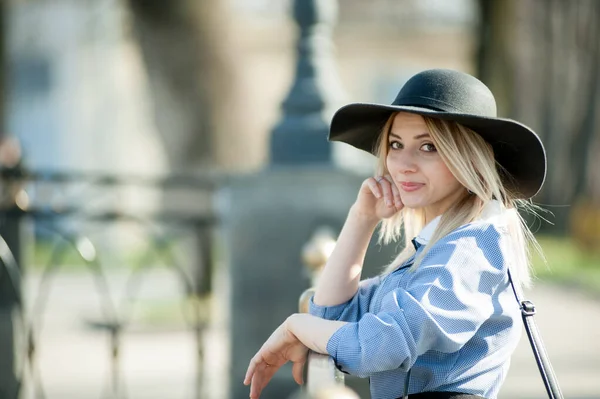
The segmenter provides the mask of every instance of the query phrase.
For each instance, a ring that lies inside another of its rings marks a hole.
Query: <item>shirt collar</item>
[[[429,242],[439,223],[441,219],[441,214],[427,224],[422,230],[419,234],[414,240],[421,245],[425,245]],[[492,200],[485,205],[480,215],[476,220],[489,220],[502,214],[502,208],[498,200]]]
[[[415,239],[419,244],[424,245],[428,243],[436,229],[441,219],[441,214],[431,221],[426,225]]]

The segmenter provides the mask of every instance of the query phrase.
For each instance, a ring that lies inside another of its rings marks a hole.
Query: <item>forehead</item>
[[[403,131],[411,131],[418,130],[421,132],[428,132],[428,129],[424,119],[421,115],[404,112],[399,112],[394,118],[391,129],[391,132],[397,133]]]

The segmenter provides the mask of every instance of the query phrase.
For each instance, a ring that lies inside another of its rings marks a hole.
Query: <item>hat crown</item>
[[[458,71],[442,69],[433,69],[424,71],[413,76],[403,86],[392,105],[425,107],[433,110],[486,117],[497,117],[496,103],[493,94],[485,84],[473,76]]]

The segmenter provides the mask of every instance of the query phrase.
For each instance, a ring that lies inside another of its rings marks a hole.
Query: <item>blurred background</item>
[[[593,0],[170,0],[1,0],[0,143],[0,398],[183,398],[238,399],[249,395],[241,380],[250,357],[286,316],[298,310],[298,297],[314,281],[362,181],[373,170],[374,158],[344,145],[325,142],[332,111],[347,102],[391,102],[402,84],[416,72],[430,68],[454,68],[476,75],[495,92],[500,116],[514,118],[532,127],[546,144],[549,166],[545,187],[533,201],[548,211],[539,217],[526,216],[548,260],[534,258],[536,285],[526,293],[538,305],[538,322],[566,398],[600,398],[600,156],[600,2]],[[542,398],[546,396],[527,339],[523,337],[500,398]],[[375,275],[399,248],[372,243],[363,276]],[[280,372],[265,393],[265,398],[286,398],[296,390],[289,368]],[[367,381],[347,379],[362,398],[369,398]]]

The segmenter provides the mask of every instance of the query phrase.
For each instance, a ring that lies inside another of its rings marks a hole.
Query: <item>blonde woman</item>
[[[244,383],[251,386],[250,398],[257,398],[277,370],[288,361],[293,362],[293,376],[298,383],[302,383],[302,370],[308,350],[331,355],[342,372],[369,378],[373,399],[414,398],[496,398],[521,334],[520,311],[509,281],[509,268],[515,284],[529,284],[528,242],[536,243],[517,212],[518,207],[531,205],[526,201],[539,191],[545,178],[546,158],[542,143],[531,129],[515,121],[497,118],[494,96],[484,84],[470,75],[456,71],[435,69],[422,72],[412,77],[402,88],[392,105],[352,104],[339,109],[332,120],[330,140],[342,141],[379,156],[377,175],[364,181],[340,234],[335,248],[319,280],[308,314],[292,314],[269,338],[250,362]],[[380,276],[361,281],[361,271],[368,244],[378,225],[383,242],[404,238],[405,248]]]

